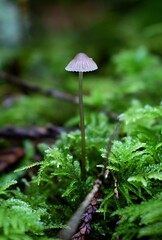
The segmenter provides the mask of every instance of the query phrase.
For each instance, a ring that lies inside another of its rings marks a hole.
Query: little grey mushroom
[[[70,63],[66,66],[65,70],[75,72],[88,72],[93,71],[97,69],[98,69],[98,68],[96,64],[93,60],[93,59],[88,57],[86,54],[82,53],[78,53]]]
[[[81,151],[82,155],[80,165],[81,163],[81,171],[82,179],[85,180],[86,176],[85,159],[86,155],[85,146],[85,135],[84,118],[83,99],[83,72],[89,72],[98,69],[97,65],[96,64],[93,60],[93,59],[88,57],[86,54],[82,53],[78,53],[74,58],[74,59],[70,61],[70,63],[66,66],[65,70],[73,72],[78,72],[79,74],[79,101],[80,119],[81,137]]]

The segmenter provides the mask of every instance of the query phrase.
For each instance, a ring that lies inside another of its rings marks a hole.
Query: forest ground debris
[[[45,127],[39,127],[25,128],[12,126],[8,126],[3,128],[0,128],[0,137],[3,138],[12,139],[10,138],[25,139],[33,139],[52,138],[56,138],[57,135],[63,133],[69,131],[63,128],[52,124],[49,124]]]
[[[61,230],[60,235],[61,238],[65,240],[71,239],[72,236],[72,239],[80,239],[75,236],[79,234],[72,235],[75,233],[75,232],[77,228],[80,221],[83,220],[84,222],[89,221],[85,224],[83,223],[81,227],[80,228],[80,233],[78,237],[82,237],[83,235],[91,233],[90,232],[90,227],[89,222],[92,218],[92,211],[94,213],[97,209],[97,207],[95,206],[97,203],[97,198],[95,197],[99,190],[100,186],[102,183],[102,181],[98,179],[97,179],[94,184],[94,185],[92,189],[86,197],[84,201],[82,202],[80,206],[74,214],[67,225],[69,227],[66,229]],[[87,216],[83,214],[85,211],[85,209],[89,210],[91,213],[88,213],[87,219],[85,216]],[[95,205],[94,203],[95,201]]]
[[[30,84],[18,77],[12,75],[6,72],[2,71],[0,71],[0,78],[1,78],[8,82],[25,90],[25,91],[29,90],[27,91],[33,92],[40,93],[44,95],[49,96],[60,99],[67,101],[69,101],[76,104],[78,101],[77,97],[72,95],[58,90],[52,89],[44,89],[38,86]]]
[[[30,84],[26,81],[18,77],[8,73],[4,71],[0,71],[0,78],[4,79],[7,82],[14,85],[20,88],[26,92],[27,91],[35,93],[44,94],[42,95],[48,96],[70,102],[74,104],[79,104],[79,100],[77,96],[58,90],[54,89],[44,89],[36,85]],[[112,119],[116,121],[118,121],[119,114],[116,113],[106,108],[107,109],[102,108],[96,109],[96,106],[95,106],[85,103],[85,106],[89,108],[89,109],[96,110],[102,112],[103,112]]]
[[[94,183],[93,187],[80,206],[71,218],[67,225],[69,227],[60,231],[60,235],[61,239],[68,240],[70,239],[75,240],[84,240],[86,235],[88,235],[91,233],[91,229],[90,222],[92,221],[94,213],[95,213],[99,206],[99,200],[101,196],[100,189],[101,186],[104,179],[108,177],[109,173],[107,170],[108,159],[110,154],[112,145],[114,140],[118,138],[118,136],[120,128],[120,124],[117,124],[117,125],[107,144],[107,153],[106,155],[104,164],[100,174],[99,173],[98,177]],[[114,176],[114,193],[116,198],[120,197],[119,196],[117,186],[117,180]],[[82,221],[82,223],[77,233],[75,233],[80,221]]]

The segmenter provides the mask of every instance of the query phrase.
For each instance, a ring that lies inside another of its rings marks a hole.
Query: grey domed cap
[[[70,61],[70,63],[66,66],[65,70],[75,72],[88,72],[93,71],[99,68],[97,67],[96,63],[92,60],[94,59],[88,57],[87,55],[83,53],[80,53],[76,55],[72,61]]]

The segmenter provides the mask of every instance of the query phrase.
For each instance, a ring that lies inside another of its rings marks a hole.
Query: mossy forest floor
[[[47,29],[39,29],[39,21],[33,28],[35,36],[31,39],[27,39],[19,45],[3,45],[0,39],[0,98],[1,102],[0,111],[0,240],[52,240],[56,239],[91,240],[134,240],[139,239],[158,240],[162,238],[162,104],[162,90],[161,1],[156,6],[150,1],[123,1],[126,10],[116,1],[110,1],[110,6],[104,1],[106,8],[93,8],[90,17],[84,19],[74,16],[73,22],[67,22],[67,15],[62,13],[61,18],[55,14],[61,30],[53,23],[55,28],[55,33],[51,33],[50,22],[45,13],[51,14],[49,6],[43,13],[43,3],[37,8],[32,2],[31,9],[42,13],[41,20],[49,31],[47,35],[41,36],[41,31],[46,33]],[[85,73],[83,85],[84,94],[86,156],[86,178],[83,180],[80,166],[81,158],[81,138],[78,101],[78,77],[76,73],[65,72],[65,67],[78,51],[84,52],[94,59],[98,66],[98,70],[90,73]],[[83,5],[78,1],[86,16],[89,16],[85,9],[91,9],[89,4]],[[54,10],[61,11],[66,2],[62,1],[62,5]],[[73,6],[73,10],[79,12],[78,7]],[[93,17],[95,21],[89,21]]]

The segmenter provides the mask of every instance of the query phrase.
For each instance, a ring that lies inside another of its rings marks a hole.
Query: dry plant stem
[[[74,104],[79,104],[78,97],[55,89],[42,89],[41,87],[27,83],[28,82],[23,80],[6,72],[2,71],[0,71],[0,77],[9,83],[10,83],[22,89],[22,90],[36,93],[43,94],[43,95],[52,97],[57,99],[64,100],[70,102]],[[118,114],[107,109],[99,109],[94,106],[87,104],[86,103],[86,107],[90,108],[88,109],[96,110],[102,112],[103,112],[107,115],[112,119],[116,121],[119,121],[118,116],[119,116]]]
[[[67,224],[68,228],[60,230],[59,237],[62,239],[67,240],[71,239],[74,233],[75,233],[78,226],[81,220],[81,217],[85,210],[88,206],[93,198],[94,198],[95,194],[99,191],[100,185],[101,187],[102,181],[98,179],[97,179],[94,184],[94,185],[92,189],[81,204],[72,217]]]
[[[35,92],[33,93],[38,93],[42,94],[46,96],[50,96],[55,98],[63,100],[76,104],[78,104],[78,99],[77,97],[67,93],[54,89],[44,89],[38,86],[34,85],[31,84],[24,80],[19,78],[19,77],[14,76],[6,72],[2,71],[0,71],[0,78],[1,78],[12,84],[21,88],[22,90],[26,91]]]
[[[119,200],[119,195],[118,188],[117,179],[113,174],[114,184],[114,194],[117,200],[118,198]]]
[[[70,131],[70,130],[62,128],[58,126],[52,124],[48,124],[46,127],[42,127],[24,128],[11,126],[3,127],[5,128],[0,128],[0,138],[15,139],[15,138],[20,140],[21,139],[36,139],[51,138],[56,139],[57,136],[63,132],[67,132]]]
[[[109,141],[108,142],[107,148],[107,152],[104,163],[103,165],[104,165],[103,167],[100,175],[103,176],[104,176],[105,180],[109,174],[110,171],[107,168],[109,164],[109,156],[111,152],[111,150],[113,143],[114,140],[118,139],[119,134],[121,125],[120,121],[116,126],[113,133],[110,137]]]
[[[84,114],[83,97],[83,72],[79,72],[79,103],[80,119],[81,136],[81,155],[82,153],[81,160],[81,170],[82,180],[85,180],[86,176],[85,161],[85,153],[86,155],[85,148],[85,133],[84,118]]]

